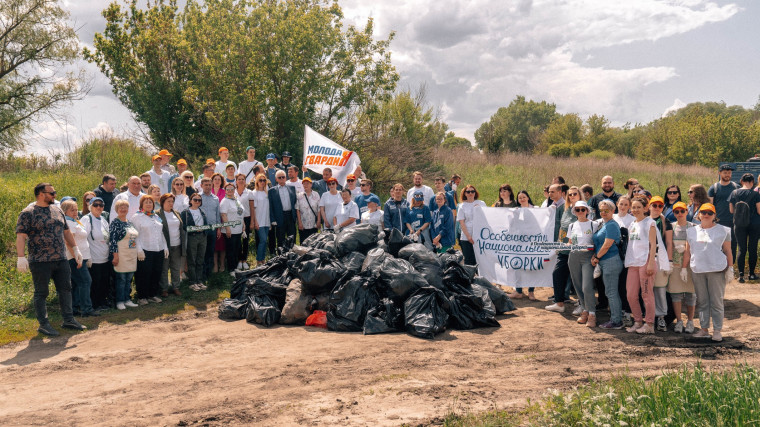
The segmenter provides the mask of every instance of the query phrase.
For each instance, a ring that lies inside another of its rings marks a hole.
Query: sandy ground
[[[569,314],[565,316],[543,310],[550,289],[538,289],[539,302],[517,301],[518,311],[500,318],[501,328],[446,332],[430,342],[401,333],[371,336],[354,333],[336,333],[314,328],[278,326],[267,329],[241,321],[227,322],[218,319],[215,310],[187,313],[171,318],[116,326],[103,325],[97,330],[68,337],[25,342],[0,348],[0,414],[3,425],[211,425],[238,424],[283,425],[414,425],[435,423],[451,411],[472,411],[523,407],[527,398],[538,399],[550,389],[566,390],[589,380],[628,370],[633,375],[654,374],[702,359],[708,365],[728,366],[743,362],[758,365],[760,300],[760,286],[734,283],[727,289],[725,342],[714,345],[670,332],[644,337],[617,331],[592,330],[576,324]]]

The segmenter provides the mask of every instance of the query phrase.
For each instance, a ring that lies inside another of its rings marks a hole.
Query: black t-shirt
[[[757,212],[756,204],[760,202],[760,193],[757,192],[751,189],[742,188],[733,191],[729,197],[728,202],[734,205],[734,211],[736,206],[737,202],[742,201],[746,202],[749,206],[750,214],[750,223],[754,225],[760,224],[760,216]]]
[[[595,214],[595,218],[600,218],[599,205],[600,202],[606,199],[610,199],[615,205],[615,213],[617,213],[617,204],[619,197],[622,195],[613,191],[613,194],[609,196],[606,195],[602,192],[595,195],[590,198],[588,202],[590,208],[594,210]]]
[[[731,182],[727,185],[723,185],[719,182],[709,187],[708,192],[708,196],[713,198],[713,204],[716,210],[716,214],[720,224],[729,227],[733,225],[733,214],[730,213],[728,199],[733,191],[739,188],[738,184]]]

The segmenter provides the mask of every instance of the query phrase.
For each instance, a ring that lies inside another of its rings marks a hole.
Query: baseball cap
[[[684,202],[680,201],[673,205],[673,210],[678,209],[688,209],[686,204]]]
[[[103,202],[105,201],[101,198],[96,196],[90,199],[89,203],[91,206],[94,202],[99,201]]]
[[[735,169],[735,167],[733,165],[729,164],[723,164],[719,166],[719,171],[729,170],[734,171]]]
[[[223,151],[230,151],[225,147],[220,147],[218,151],[218,153],[221,153]]]
[[[214,159],[209,158],[209,159],[206,160],[206,164],[214,164],[216,163]]]
[[[170,156],[174,156],[168,151],[169,150],[164,149],[160,150],[159,155],[163,156],[166,155],[172,157]]]
[[[292,159],[292,156],[288,151],[284,151],[282,154],[282,157],[291,157]]]
[[[268,155],[267,153],[266,159],[269,160],[271,159],[276,160],[277,158],[277,156],[273,153],[269,153]]]
[[[665,204],[663,198],[660,196],[655,196],[651,198],[649,202],[651,204],[658,203]]]
[[[337,180],[335,177],[331,177],[324,181],[328,183],[333,182],[337,182]]]
[[[349,174],[346,179],[349,180],[347,179],[351,179],[356,180],[356,176],[353,174]]]
[[[71,201],[77,202],[77,198],[72,196],[65,196],[61,198],[60,201],[62,203],[68,200],[73,200]]]
[[[366,202],[369,203],[375,203],[378,205],[380,205],[380,201],[378,197],[374,194],[372,195],[366,199]]]
[[[184,159],[179,159],[177,163],[177,165],[182,164],[187,165],[187,161]]]
[[[306,177],[302,179],[302,182],[307,182],[312,183],[312,179],[310,177]]]
[[[716,212],[714,205],[711,203],[705,203],[700,206],[699,211],[710,211],[714,213]]]
[[[246,152],[250,150],[254,150],[255,152],[255,147],[251,146],[247,146],[245,150]]]
[[[424,195],[422,191],[415,191],[413,194],[413,199],[416,200],[424,200]]]
[[[157,154],[158,155],[153,155],[152,157],[152,161],[154,161],[161,158],[161,155]]]

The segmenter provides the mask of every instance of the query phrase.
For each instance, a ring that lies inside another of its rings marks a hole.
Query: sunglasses
[[[474,190],[466,190],[465,193],[469,194],[473,194],[477,192]]]
[[[261,179],[256,182],[266,183],[267,181],[264,179]]]
[[[580,194],[576,192],[574,193],[568,193],[568,196],[577,196]]]
[[[673,211],[675,215],[685,214],[687,211],[683,209],[678,209]]]
[[[651,204],[650,206],[653,208],[660,209],[664,208],[664,205],[662,204]]]
[[[348,178],[347,182],[355,182],[355,180],[349,179]]]
[[[700,211],[700,214],[703,215],[711,216],[714,215],[714,212],[708,211]]]
[[[174,186],[184,186],[184,184],[180,183],[175,183]]]
[[[588,210],[586,208],[577,208],[573,210],[576,212],[580,212],[578,213],[585,212]]]
[[[331,186],[333,185],[337,185],[338,184],[334,182],[331,182],[327,184]]]
[[[368,184],[363,184],[365,183],[359,185],[362,187],[368,186]]]
[[[280,176],[276,177],[276,179],[285,179],[285,177],[283,176]]]
[[[609,209],[600,209],[600,213],[608,213],[612,211]]]
[[[190,201],[194,202],[201,202],[201,199],[197,198],[195,198]]]
[[[58,193],[55,191],[51,191],[53,192],[42,192],[46,194],[52,194],[50,195],[54,196]]]
[[[689,189],[688,194],[692,194],[695,192],[691,190],[690,191]]]
[[[84,200],[85,203],[89,203],[92,199],[93,198],[88,198]]]
[[[670,194],[675,195],[679,194],[679,191],[675,191],[671,190],[666,192],[668,193],[666,194]]]
[[[104,207],[104,204],[100,203],[95,203],[90,206],[94,207],[98,207],[100,208]]]

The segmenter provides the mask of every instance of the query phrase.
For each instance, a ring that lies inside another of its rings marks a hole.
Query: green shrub
[[[616,157],[616,154],[609,151],[603,150],[593,150],[592,152],[586,153],[581,156],[582,157],[590,158],[600,160],[610,160]]]

